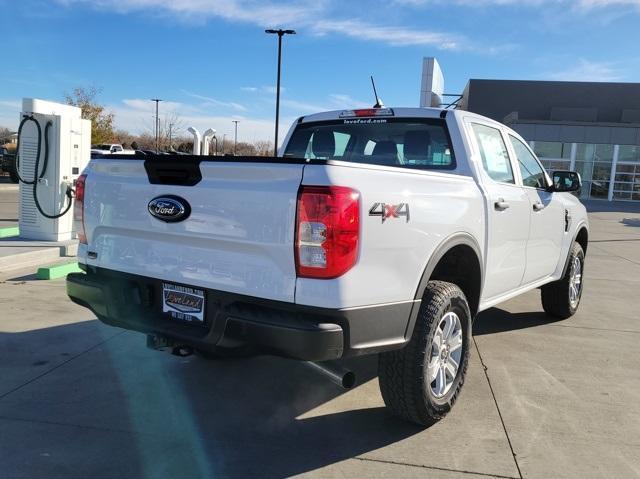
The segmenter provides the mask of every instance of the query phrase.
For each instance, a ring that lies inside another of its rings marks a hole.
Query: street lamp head
[[[296,34],[295,30],[287,29],[288,30],[277,29],[279,30],[273,29],[269,29],[265,30],[265,33],[272,34],[276,34],[280,36],[287,34]]]

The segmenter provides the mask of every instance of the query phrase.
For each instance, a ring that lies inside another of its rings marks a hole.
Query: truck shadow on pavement
[[[621,223],[627,226],[634,227],[640,227],[640,218],[625,218],[621,220]]]
[[[617,212],[640,213],[640,205],[638,202],[626,201],[615,201],[591,200],[581,200],[589,213],[612,212]]]
[[[314,470],[388,446],[425,430],[390,416],[383,407],[376,383],[376,357],[359,359],[353,363],[358,379],[357,387],[367,389],[354,397],[302,363],[266,356],[243,359],[207,360],[195,356],[180,358],[145,348],[144,335],[101,326],[96,320],[15,333],[0,333],[0,360],[5,368],[16,366],[6,377],[14,383],[0,393],[0,424],[4,432],[0,438],[0,462],[11,472],[12,464],[23,471],[26,463],[32,477],[286,477]],[[26,450],[19,444],[30,444]]]
[[[529,328],[552,324],[563,320],[552,317],[541,311],[513,313],[507,311],[499,308],[494,307],[480,313],[476,318],[473,325],[473,335],[477,336]]]
[[[354,458],[375,458],[384,450],[383,461],[400,441],[430,452],[433,445],[430,436],[446,434],[442,428],[426,430],[388,415],[378,391],[376,357],[366,357],[344,362],[356,372],[357,388],[346,392],[303,363],[265,356],[242,359],[208,360],[194,356],[181,358],[146,349],[143,335],[104,326],[95,320],[12,333],[0,332],[0,366],[3,379],[0,394],[0,462],[6,472],[29,471],[28,477],[290,477]],[[495,307],[480,314],[474,325],[474,334],[482,335],[549,324],[554,321],[541,312],[511,313]]]

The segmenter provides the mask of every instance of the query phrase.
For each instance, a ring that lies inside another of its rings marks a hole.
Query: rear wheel
[[[548,314],[555,317],[563,319],[569,318],[577,311],[580,301],[583,289],[584,279],[583,281],[584,264],[585,258],[583,249],[579,243],[574,242],[569,254],[569,261],[567,269],[564,275],[560,280],[544,285],[541,289],[541,298],[544,311]]]
[[[438,281],[430,281],[427,285],[411,339],[403,349],[380,354],[379,359],[379,379],[380,389],[386,406],[393,414],[420,425],[429,426],[441,419],[450,411],[458,396],[463,384],[469,357],[471,326],[471,313],[463,292],[455,284]]]

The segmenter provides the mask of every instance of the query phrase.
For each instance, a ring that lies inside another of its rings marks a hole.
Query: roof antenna
[[[382,101],[378,96],[373,76],[370,76],[373,89],[376,101],[375,106],[374,104],[373,108],[384,108],[384,105]]]

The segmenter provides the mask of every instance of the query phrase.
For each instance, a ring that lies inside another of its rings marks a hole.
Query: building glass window
[[[512,144],[521,173],[523,185],[536,188],[546,188],[546,183],[545,176],[543,170],[537,160],[525,145],[519,140],[509,134],[509,138]]]
[[[640,162],[640,146],[630,145],[619,145],[619,151],[618,162]]]
[[[584,198],[608,198],[609,185],[611,180],[611,164],[613,160],[614,145],[608,144],[591,144],[577,143],[575,169],[581,175],[583,182],[582,192],[581,196]]]
[[[561,170],[570,170],[570,161],[554,160],[539,158],[540,161],[551,176],[552,171]]]
[[[538,141],[536,139],[534,147],[534,152],[539,159],[547,158],[560,159],[570,159],[571,155],[571,143],[552,142]]]
[[[533,149],[536,155],[546,170],[550,173],[556,170],[566,170],[570,169],[570,163],[572,143],[535,141]]]
[[[615,180],[613,187],[613,199],[622,200],[640,200],[640,162],[635,163],[620,163],[621,158],[619,153],[619,162],[616,169]],[[621,145],[619,150],[622,150],[623,145]]]

